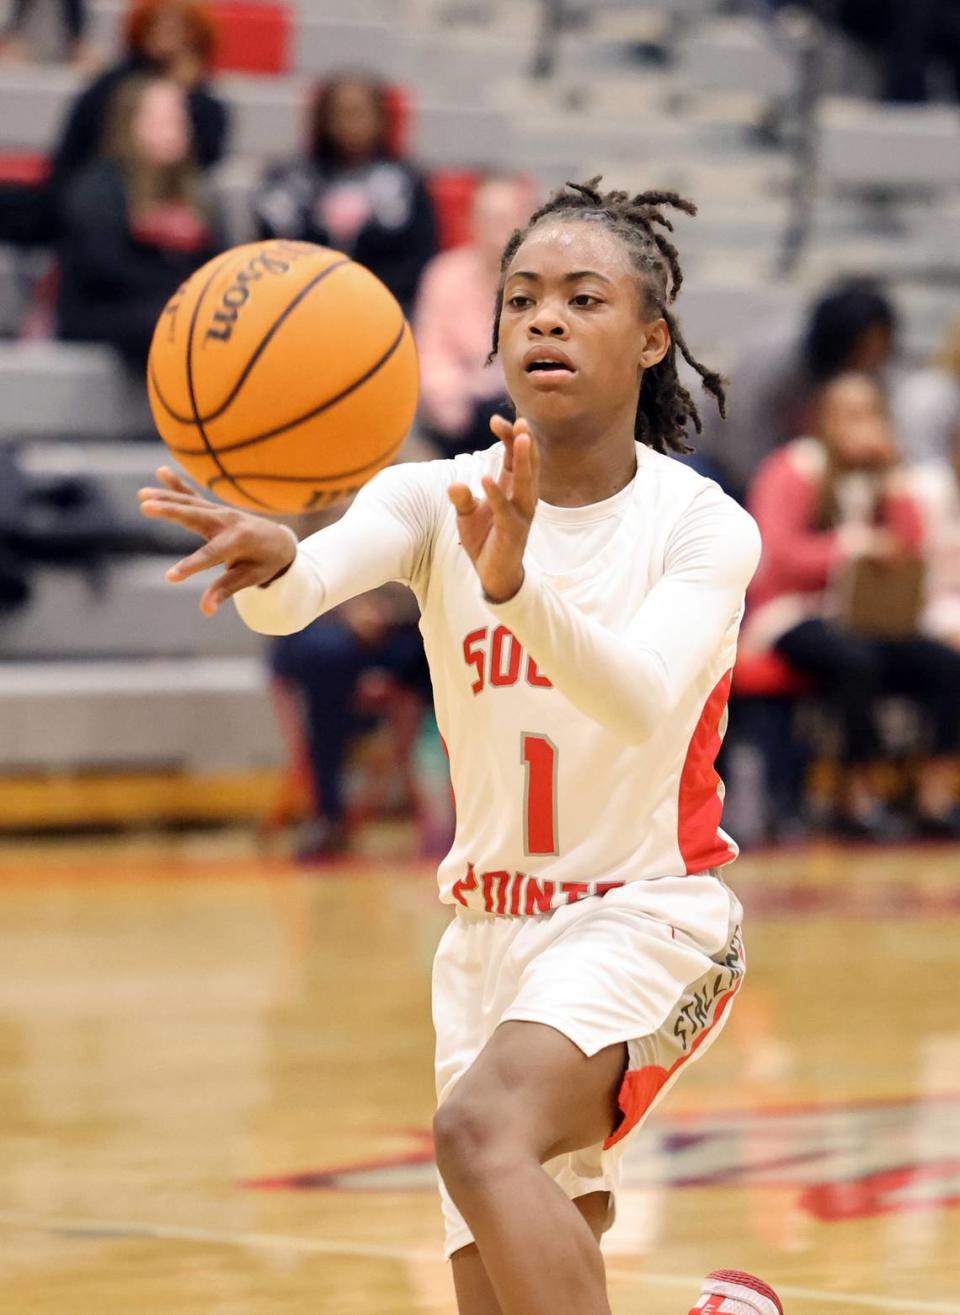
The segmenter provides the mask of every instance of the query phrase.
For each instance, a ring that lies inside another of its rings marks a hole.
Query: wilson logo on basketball
[[[279,254],[284,249],[278,244],[273,244],[269,250],[263,250],[251,259],[247,265],[236,273],[233,281],[223,294],[218,308],[212,317],[213,324],[207,330],[205,337],[222,342],[229,342],[241,308],[245,305],[251,295],[249,285],[259,281],[266,275],[274,275],[287,273],[298,256],[306,253],[293,246],[288,249],[288,259]]]
[[[273,240],[234,248],[200,267],[173,297],[154,334],[148,364],[148,394],[157,429],[181,466],[205,487],[235,505],[258,511],[297,513],[323,506],[359,488],[393,459],[410,426],[417,406],[418,366],[412,335],[396,298],[371,272],[340,252],[311,244]]]

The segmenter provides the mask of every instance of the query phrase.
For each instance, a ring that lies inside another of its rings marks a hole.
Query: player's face
[[[647,321],[638,273],[622,240],[596,222],[549,220],[537,227],[521,245],[506,271],[499,343],[507,385],[519,414],[544,431],[552,424],[567,423],[589,415],[591,422],[635,414],[643,370],[660,361],[670,345],[665,322],[658,317]]]

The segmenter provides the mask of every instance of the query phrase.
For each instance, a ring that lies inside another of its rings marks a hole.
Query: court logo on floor
[[[960,1116],[959,1093],[922,1099],[793,1106],[656,1118],[624,1160],[624,1185],[627,1190],[648,1188],[771,1187],[795,1189],[799,1207],[822,1221],[837,1221],[926,1208],[960,1205],[960,1155],[946,1155],[944,1149],[956,1145],[956,1130]],[[416,1129],[408,1133],[408,1149],[395,1155],[320,1169],[255,1178],[244,1185],[256,1189],[358,1192],[403,1192],[435,1189],[436,1178],[431,1133]]]

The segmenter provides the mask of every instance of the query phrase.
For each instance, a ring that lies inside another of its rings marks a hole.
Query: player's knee
[[[486,1182],[496,1177],[502,1165],[516,1157],[507,1143],[503,1119],[496,1116],[496,1102],[482,1102],[469,1097],[459,1099],[455,1094],[441,1106],[434,1119],[434,1135],[437,1164],[444,1181],[451,1192],[481,1187]]]

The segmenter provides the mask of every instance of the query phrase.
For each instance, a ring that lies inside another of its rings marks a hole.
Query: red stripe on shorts
[[[602,1145],[604,1150],[609,1149],[622,1140],[640,1123],[655,1101],[665,1085],[691,1057],[719,1023],[722,1015],[739,988],[742,977],[719,999],[713,1021],[694,1041],[689,1052],[681,1056],[667,1070],[657,1064],[626,1072],[620,1089],[618,1102],[624,1117],[621,1123]]]

